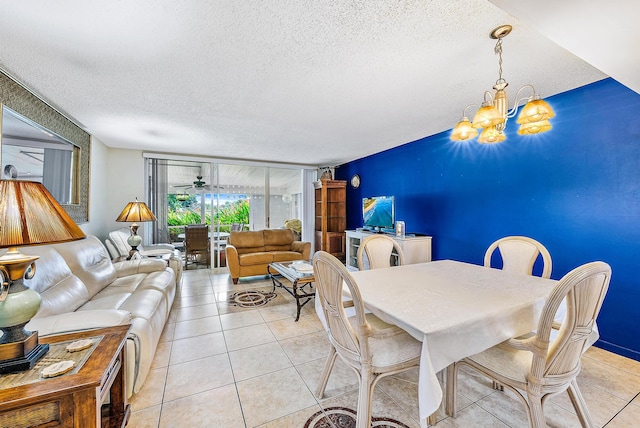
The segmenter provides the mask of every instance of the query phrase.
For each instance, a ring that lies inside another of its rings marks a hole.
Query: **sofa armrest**
[[[310,242],[294,241],[293,241],[291,245],[292,252],[293,251],[300,252],[302,255],[302,259],[305,260],[309,260],[310,258],[310,254],[311,244]]]
[[[130,312],[122,310],[93,310],[70,312],[51,316],[31,319],[24,328],[28,331],[38,331],[39,336],[46,336],[78,331],[130,324],[133,317]]]
[[[239,263],[239,257],[238,252],[235,246],[231,244],[227,244],[225,248],[227,266],[231,274],[232,278],[238,278],[240,270]]]
[[[142,258],[135,258],[137,259],[125,260],[113,263],[118,278],[141,273],[149,273],[159,271],[163,271],[167,266],[166,262],[158,259]]]

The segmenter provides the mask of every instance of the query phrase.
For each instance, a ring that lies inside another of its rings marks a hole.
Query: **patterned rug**
[[[316,413],[309,418],[303,428],[354,428],[356,425],[356,412],[352,409],[341,407],[332,407]],[[408,426],[399,421],[393,419],[372,417],[372,427],[379,428],[409,428]]]
[[[254,291],[242,291],[230,295],[227,301],[230,304],[241,307],[246,308],[257,307],[266,305],[266,304],[277,296],[276,292]]]

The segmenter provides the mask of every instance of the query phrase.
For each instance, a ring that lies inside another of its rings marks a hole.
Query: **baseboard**
[[[640,352],[616,345],[602,340],[597,340],[594,345],[599,348],[603,349],[625,357],[633,359],[640,362]]]

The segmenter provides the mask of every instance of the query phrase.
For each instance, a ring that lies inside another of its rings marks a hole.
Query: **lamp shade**
[[[479,136],[477,142],[485,144],[491,144],[498,143],[503,141],[507,138],[504,133],[499,131],[494,127],[489,127],[484,130]]]
[[[548,120],[541,120],[541,121],[529,123],[523,123],[518,130],[518,134],[523,135],[530,135],[545,132],[551,129],[552,127]]]
[[[478,135],[478,131],[474,128],[472,126],[468,118],[464,116],[459,123],[454,128],[450,137],[452,141],[464,141],[468,139],[474,138]]]
[[[521,125],[523,124],[544,121],[555,117],[555,113],[549,104],[545,101],[538,98],[530,101],[523,107],[516,122]]]
[[[136,200],[133,202],[129,202],[126,206],[122,211],[116,220],[118,222],[140,222],[155,221],[156,219],[155,215],[151,211],[148,207],[145,202],[140,202]]]
[[[77,240],[85,237],[84,233],[48,191],[43,184],[37,182],[13,180],[0,180],[0,248],[42,244]]]
[[[487,103],[483,103],[480,109],[476,113],[473,120],[472,125],[475,128],[488,128],[505,122],[505,117],[501,114],[499,110],[491,104]]]

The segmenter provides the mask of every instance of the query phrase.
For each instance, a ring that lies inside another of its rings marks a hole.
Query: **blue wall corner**
[[[396,196],[396,220],[405,220],[407,231],[433,235],[433,259],[454,259],[481,264],[486,248],[495,240],[506,235],[525,235],[537,239],[547,247],[553,259],[553,278],[558,279],[578,265],[595,260],[603,260],[611,265],[613,272],[611,286],[598,320],[604,348],[635,359],[640,355],[640,323],[636,322],[640,306],[640,281],[636,272],[640,250],[640,114],[640,95],[609,78],[547,99],[556,112],[552,130],[547,133],[525,137],[517,135],[517,125],[514,120],[507,125],[507,141],[496,145],[483,145],[476,142],[451,143],[448,131],[413,142],[340,166],[336,171],[336,179],[348,179],[356,172],[362,177],[359,189],[347,188],[347,226],[351,229],[362,225],[361,197],[392,195]]]

